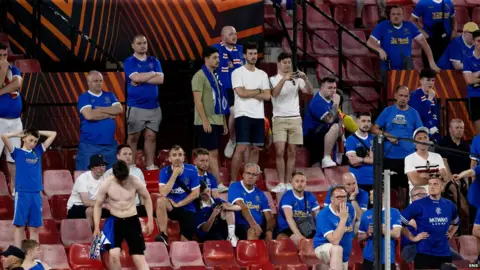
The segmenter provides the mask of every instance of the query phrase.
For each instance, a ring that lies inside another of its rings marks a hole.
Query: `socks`
[[[228,235],[231,236],[235,236],[235,225],[228,225]]]

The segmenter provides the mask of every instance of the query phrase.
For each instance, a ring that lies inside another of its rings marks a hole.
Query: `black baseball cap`
[[[109,164],[104,160],[104,156],[101,154],[95,154],[90,157],[90,161],[89,164],[88,169],[91,169],[92,167],[104,165],[106,166]]]
[[[12,245],[10,245],[6,250],[1,253],[0,254],[2,256],[7,257],[12,255],[20,259],[24,259],[25,257],[25,253],[19,248]]]

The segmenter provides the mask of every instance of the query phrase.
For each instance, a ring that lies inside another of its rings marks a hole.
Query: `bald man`
[[[219,66],[217,69],[219,78],[221,82],[226,90],[228,102],[230,107],[230,115],[228,124],[228,128],[230,133],[230,138],[224,153],[227,158],[232,158],[235,148],[235,144],[236,140],[235,135],[234,112],[234,94],[231,80],[232,72],[243,65],[245,61],[243,53],[243,48],[241,45],[237,45],[237,32],[233,26],[226,26],[222,28],[221,34],[222,38],[221,43],[213,45],[219,52]]]
[[[116,118],[123,110],[122,106],[113,92],[103,91],[103,77],[101,73],[95,70],[88,73],[87,82],[89,88],[86,92],[79,96],[77,107],[80,115],[80,141],[76,158],[76,170],[88,170],[89,160],[92,155],[98,154],[102,154],[110,167],[116,160],[116,150],[117,144],[114,137],[116,126]]]

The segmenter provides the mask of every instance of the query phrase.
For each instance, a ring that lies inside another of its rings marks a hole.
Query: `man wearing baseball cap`
[[[429,129],[425,127],[420,127],[414,131],[413,138],[415,141],[415,145],[416,151],[405,158],[405,168],[404,170],[407,175],[409,182],[409,194],[414,187],[419,186],[423,186],[428,194],[428,181],[430,178],[430,174],[440,174],[446,180],[446,170],[443,159],[438,153],[428,151],[430,142],[429,137]]]
[[[23,269],[21,266],[23,261],[25,257],[25,253],[19,248],[12,245],[10,245],[6,250],[1,253],[0,253],[3,269],[7,270],[16,270]]]
[[[462,35],[455,38],[451,40],[447,48],[437,63],[438,67],[439,67],[443,70],[463,70],[463,60],[465,56],[471,55],[474,49],[473,38],[472,32],[479,30],[479,28],[477,24],[473,22],[467,22],[463,27],[463,31]]]

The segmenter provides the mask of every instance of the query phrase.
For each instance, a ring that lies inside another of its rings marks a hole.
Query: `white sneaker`
[[[226,186],[222,184],[224,183],[220,183],[217,188],[217,191],[220,193],[227,192],[229,188]]]
[[[286,189],[286,185],[283,183],[279,183],[278,185],[271,190],[271,192],[277,193],[284,192]]]
[[[233,235],[231,238],[230,235],[227,239],[227,241],[230,241],[233,247],[236,247],[239,240],[237,236]]]
[[[324,156],[321,163],[322,163],[322,168],[334,167],[338,165],[332,160],[330,156]]]
[[[146,170],[159,170],[159,167],[153,164],[148,166],[147,165]]]
[[[232,140],[229,140],[224,151],[224,156],[227,158],[232,158],[233,155],[235,150],[236,143],[231,141]]]
[[[292,190],[293,188],[291,184],[289,183],[286,184],[286,189],[288,190]]]

